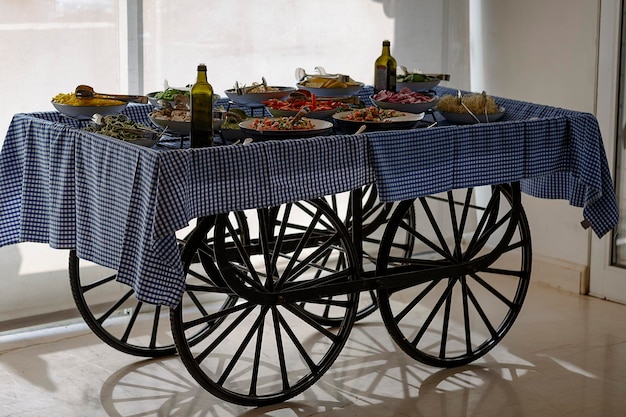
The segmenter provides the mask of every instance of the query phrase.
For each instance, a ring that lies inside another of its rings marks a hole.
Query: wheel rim
[[[250,225],[251,239],[250,244],[245,244],[233,237],[234,226],[228,216],[218,216],[215,228],[215,258],[223,280],[216,288],[216,293],[223,298],[240,296],[238,302],[225,308],[218,303],[205,306],[206,312],[202,317],[186,316],[182,309],[175,309],[174,334],[183,361],[192,376],[207,390],[220,398],[237,404],[258,406],[281,402],[302,392],[320,378],[336,359],[347,339],[355,318],[359,293],[348,294],[342,302],[332,302],[332,308],[343,310],[343,319],[339,325],[329,328],[314,320],[308,310],[316,304],[321,310],[327,307],[326,300],[306,303],[307,311],[298,303],[260,303],[252,298],[258,293],[261,300],[264,294],[289,290],[314,288],[318,282],[343,282],[355,279],[356,255],[346,228],[325,203],[317,201],[289,204],[274,208],[257,210],[258,223]],[[218,323],[195,347],[186,343],[186,333],[193,330],[197,323]],[[250,299],[245,299],[241,294],[254,294]],[[336,262],[321,263],[328,257]]]
[[[390,334],[402,349],[417,360],[432,366],[450,367],[469,363],[485,354],[501,340],[513,324],[520,310],[529,285],[531,264],[531,244],[528,223],[519,201],[519,188],[502,185],[492,187],[492,193],[487,204],[477,204],[474,189],[461,190],[402,204],[392,217],[381,248],[377,272],[381,276],[394,271],[414,271],[421,276],[420,282],[413,286],[404,285],[379,291],[381,315]],[[415,238],[415,252],[409,259],[394,255],[389,243],[398,230],[408,231]],[[472,271],[428,278],[426,270],[464,265],[474,265]],[[402,211],[410,206],[414,206],[421,221],[413,228],[404,223]],[[488,259],[487,264],[472,264],[481,259]]]

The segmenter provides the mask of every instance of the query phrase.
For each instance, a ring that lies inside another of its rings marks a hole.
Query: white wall
[[[482,0],[481,20],[482,50],[482,65],[478,62],[472,62],[473,70],[475,65],[482,67],[482,76],[473,75],[476,84],[471,87],[479,91],[483,89],[494,95],[593,113],[595,109],[598,38],[599,0],[527,0],[522,2],[511,0]],[[569,264],[576,270],[584,270],[589,261],[590,233],[581,228],[582,211],[562,201],[542,200],[524,196],[524,203],[531,227],[533,242],[533,254]]]

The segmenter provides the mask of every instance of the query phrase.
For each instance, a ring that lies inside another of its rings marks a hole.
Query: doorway
[[[616,190],[620,212],[620,221],[610,236],[599,240],[594,238],[592,242],[590,290],[590,295],[592,295],[626,304],[626,140],[625,136],[626,124],[626,37],[624,0],[603,0],[601,4],[600,19],[596,113],[602,133],[608,160],[613,162],[612,176],[615,180]]]

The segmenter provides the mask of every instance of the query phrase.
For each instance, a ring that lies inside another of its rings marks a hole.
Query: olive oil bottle
[[[213,89],[207,79],[207,69],[205,64],[199,64],[197,68],[197,79],[191,90],[191,103],[190,107],[191,115],[191,146],[192,148],[213,146]]]
[[[386,90],[394,92],[396,91],[396,70],[397,64],[390,51],[390,40],[384,40],[382,46],[382,54],[375,60],[375,69],[374,88],[375,92]]]

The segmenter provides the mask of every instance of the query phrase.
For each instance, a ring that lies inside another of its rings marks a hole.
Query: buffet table
[[[174,233],[195,218],[210,214],[267,206],[343,192],[374,182],[382,201],[397,201],[459,188],[519,181],[525,193],[542,198],[565,199],[575,206],[583,208],[583,215],[598,236],[603,236],[616,225],[618,213],[614,190],[597,122],[593,115],[540,105],[499,99],[508,111],[501,121],[490,124],[451,126],[444,122],[437,128],[382,132],[256,143],[245,146],[218,146],[206,149],[185,149],[166,151],[143,147],[76,129],[74,122],[54,112],[15,115],[9,127],[0,158],[0,246],[28,241],[48,243],[53,248],[76,249],[81,258],[118,270],[118,280],[134,287],[138,298],[150,303],[175,306],[180,298],[184,282]],[[125,111],[132,119],[146,123],[149,106],[133,105]]]
[[[511,273],[521,280],[514,299],[507,303],[510,312],[500,330],[493,329],[486,343],[457,356],[429,355],[409,343],[401,347],[417,359],[433,365],[450,366],[466,363],[485,353],[506,333],[522,304],[530,273],[530,239],[518,192],[542,198],[568,200],[572,206],[581,207],[585,226],[590,226],[599,238],[609,232],[618,222],[618,206],[597,121],[591,114],[499,98],[497,103],[507,109],[501,121],[486,124],[453,125],[434,115],[439,125],[428,128],[367,132],[357,135],[338,134],[314,138],[256,142],[246,145],[221,145],[203,149],[147,147],[80,130],[81,123],[52,112],[14,115],[0,154],[0,246],[24,242],[42,242],[59,249],[70,249],[77,257],[116,270],[115,279],[129,286],[139,301],[176,308],[185,293],[186,272],[175,233],[195,219],[210,219],[209,227],[199,224],[192,250],[181,249],[183,261],[197,262],[196,250],[204,245],[204,233],[215,225],[222,227],[222,241],[227,226],[214,215],[259,208],[266,221],[277,220],[267,208],[358,190],[374,184],[381,202],[408,202],[395,220],[396,227],[405,217],[410,224],[412,199],[449,191],[489,185],[509,199],[513,210],[501,223],[509,222],[499,249],[491,258],[477,256],[476,260],[430,263],[433,272],[421,268],[418,275],[431,274],[432,283],[446,276],[453,285],[466,273],[475,275],[480,268],[490,273],[491,264],[502,254],[522,247],[521,267]],[[353,311],[338,319],[300,313],[308,324],[318,320],[341,329],[318,368],[311,366],[297,383],[291,386],[285,369],[280,374],[284,385],[261,397],[252,389],[239,394],[225,387],[226,376],[206,376],[200,360],[192,353],[193,337],[186,343],[188,325],[178,307],[174,316],[174,334],[182,359],[202,386],[224,399],[244,404],[259,405],[282,401],[303,391],[329,367],[341,348],[354,320]],[[216,245],[224,253],[212,256],[233,279],[221,278],[218,271],[204,281],[221,288],[207,291],[225,294],[234,291],[223,305],[223,310],[205,321],[219,326],[228,309],[239,310],[234,300],[243,297],[256,306],[304,305],[314,298],[333,305],[331,290],[314,288],[318,293],[253,294],[256,283],[240,285],[228,263],[247,250],[237,241],[238,255]],[[340,282],[334,288],[346,293],[385,288],[393,280],[383,275],[362,283]],[[149,125],[150,105],[129,105],[124,112],[130,119]],[[337,266],[337,276],[358,279],[361,273],[348,262]],[[396,279],[405,279],[399,288],[427,280],[401,269]],[[346,258],[358,256],[344,237],[342,245],[334,241],[329,246],[344,246]],[[335,224],[324,203],[314,202],[312,211],[320,210]],[[492,208],[493,218],[487,227],[497,228],[498,210]],[[372,88],[367,87],[359,95],[368,104]],[[388,313],[386,320],[394,328],[401,321]],[[255,250],[266,251],[269,243],[261,238]],[[328,236],[319,230],[311,229],[320,243]],[[521,235],[520,242],[508,245],[515,230]],[[439,86],[437,94],[457,93]],[[285,368],[285,357],[280,357],[276,366]],[[335,304],[350,307],[349,299]],[[345,234],[338,222],[336,235]],[[402,330],[393,339],[403,341]],[[279,280],[266,288],[286,283]],[[378,264],[376,274],[386,271]],[[150,344],[147,353],[157,353]],[[288,324],[276,321],[277,328]],[[447,341],[441,340],[442,353]]]

